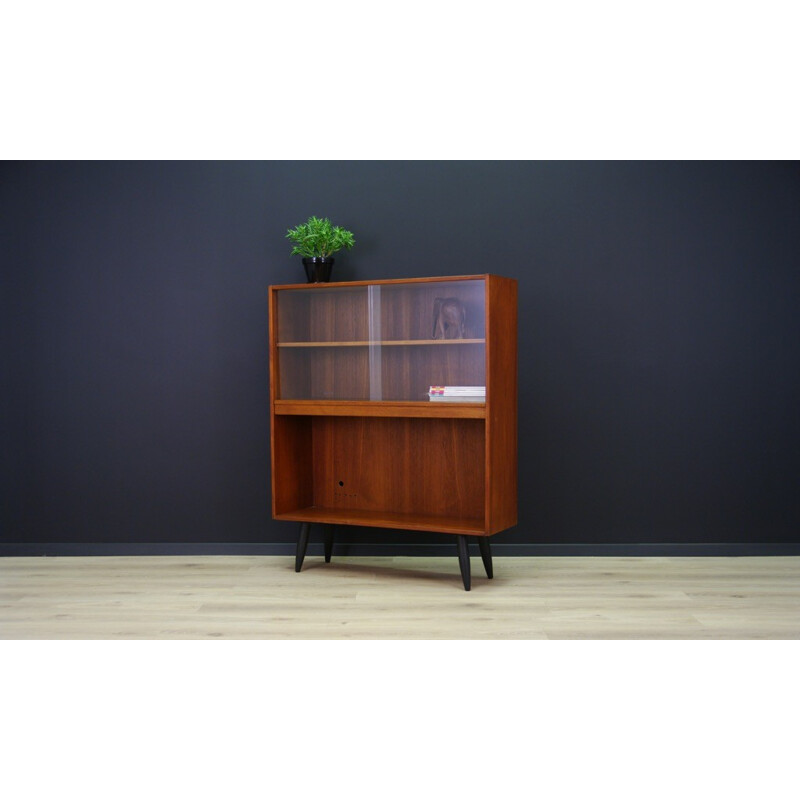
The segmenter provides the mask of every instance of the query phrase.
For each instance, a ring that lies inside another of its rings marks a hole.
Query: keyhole
[[[338,483],[339,486],[342,487],[343,487],[343,481],[340,480]]]

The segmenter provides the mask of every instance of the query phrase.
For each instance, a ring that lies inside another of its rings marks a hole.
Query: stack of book
[[[429,392],[429,400],[434,401],[478,403],[485,403],[485,386],[431,386]]]

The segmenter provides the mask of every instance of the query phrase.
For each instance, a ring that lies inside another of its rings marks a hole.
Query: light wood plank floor
[[[0,558],[0,638],[7,639],[537,639],[800,639],[800,557],[674,558],[494,557],[495,580],[486,579],[480,559],[472,557],[473,591],[464,593],[456,557],[336,557],[329,565],[319,556],[307,556],[302,573],[294,573],[294,558],[249,556]]]

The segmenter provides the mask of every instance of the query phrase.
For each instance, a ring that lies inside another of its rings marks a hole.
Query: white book
[[[429,394],[444,395],[485,395],[485,386],[431,386],[429,390]]]
[[[437,402],[454,402],[477,403],[485,403],[485,395],[462,395],[429,395],[429,400]]]

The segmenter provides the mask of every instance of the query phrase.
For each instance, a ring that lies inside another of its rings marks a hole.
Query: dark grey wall
[[[310,162],[224,163],[67,163],[3,163],[0,173],[2,388],[2,543],[125,544],[290,542],[297,531],[270,519],[266,286],[302,280],[299,259],[290,259],[284,230],[315,213],[354,230],[358,246],[337,258],[336,280],[492,272],[518,278],[520,302],[520,525],[494,541],[521,544],[800,543],[800,171],[795,163]],[[440,536],[350,529],[349,542],[439,542]]]

